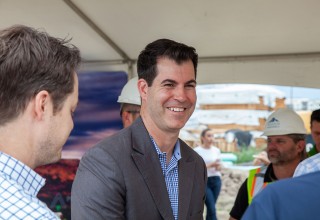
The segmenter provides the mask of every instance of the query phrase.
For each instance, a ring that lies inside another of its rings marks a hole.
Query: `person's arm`
[[[243,183],[239,189],[234,205],[230,212],[230,216],[229,220],[240,220],[242,216],[246,210],[248,206],[248,201],[247,182],[247,178]]]
[[[123,184],[123,178],[118,166],[109,155],[99,149],[95,149],[95,151],[91,151],[90,154],[84,156],[81,161],[72,187],[71,204],[71,213],[72,219],[82,220],[87,219],[101,220],[106,219],[125,219],[125,192]]]
[[[213,168],[213,167],[217,170],[219,170],[221,168],[221,164],[219,160],[215,160],[217,161],[211,163],[207,163],[206,166],[208,168]]]

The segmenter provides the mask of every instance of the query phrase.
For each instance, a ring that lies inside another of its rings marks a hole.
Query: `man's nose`
[[[179,86],[175,89],[174,94],[174,98],[179,101],[182,102],[184,102],[185,101],[187,96],[186,93],[185,88],[183,86]]]
[[[267,145],[268,149],[276,149],[277,147],[276,142],[272,141],[268,141]]]

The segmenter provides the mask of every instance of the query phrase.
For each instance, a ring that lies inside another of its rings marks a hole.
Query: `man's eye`
[[[171,84],[168,83],[163,85],[166,87],[173,87],[175,85]]]
[[[193,84],[189,84],[187,85],[186,86],[186,87],[191,88],[195,88],[195,85]]]

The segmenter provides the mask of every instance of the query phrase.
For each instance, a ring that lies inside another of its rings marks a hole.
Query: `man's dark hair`
[[[288,134],[288,136],[292,139],[295,144],[302,140],[305,141],[306,137],[306,135],[304,134]]]
[[[320,122],[320,109],[316,109],[318,110],[314,110],[311,115],[310,122],[310,126],[312,126],[312,122],[315,121]]]
[[[43,90],[48,91],[53,101],[54,114],[60,110],[63,104],[68,95],[72,93],[74,88],[74,76],[81,61],[80,52],[76,46],[69,44],[70,40],[61,39],[52,37],[46,33],[26,26],[19,25],[0,30],[0,126],[18,117],[26,108],[29,101],[39,92]]]
[[[180,64],[186,61],[191,60],[193,64],[195,73],[195,79],[197,72],[198,56],[196,52],[195,48],[167,39],[159,39],[147,45],[143,51],[139,55],[137,63],[137,70],[139,78],[146,80],[148,86],[152,86],[153,81],[157,75],[157,62],[159,58],[166,58],[170,59],[174,61],[178,64]]]

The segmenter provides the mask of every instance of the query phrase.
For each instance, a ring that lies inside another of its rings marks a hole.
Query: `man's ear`
[[[303,152],[305,150],[306,146],[306,141],[305,140],[301,140],[298,142],[298,146],[297,144],[299,152]]]
[[[128,120],[129,114],[127,111],[123,111],[122,113],[122,117],[124,120]]]
[[[148,86],[147,82],[143,79],[139,79],[138,82],[138,89],[140,94],[140,98],[141,97],[143,101],[144,99],[145,101],[146,97],[148,90]]]
[[[49,106],[51,105],[51,101],[50,96],[48,92],[44,90],[43,90],[36,94],[36,95],[34,98],[34,115],[36,119],[41,120],[43,119],[45,112],[49,110]]]
[[[122,116],[122,120],[124,128],[125,128],[132,124],[133,121],[132,114],[126,111],[123,111]]]

